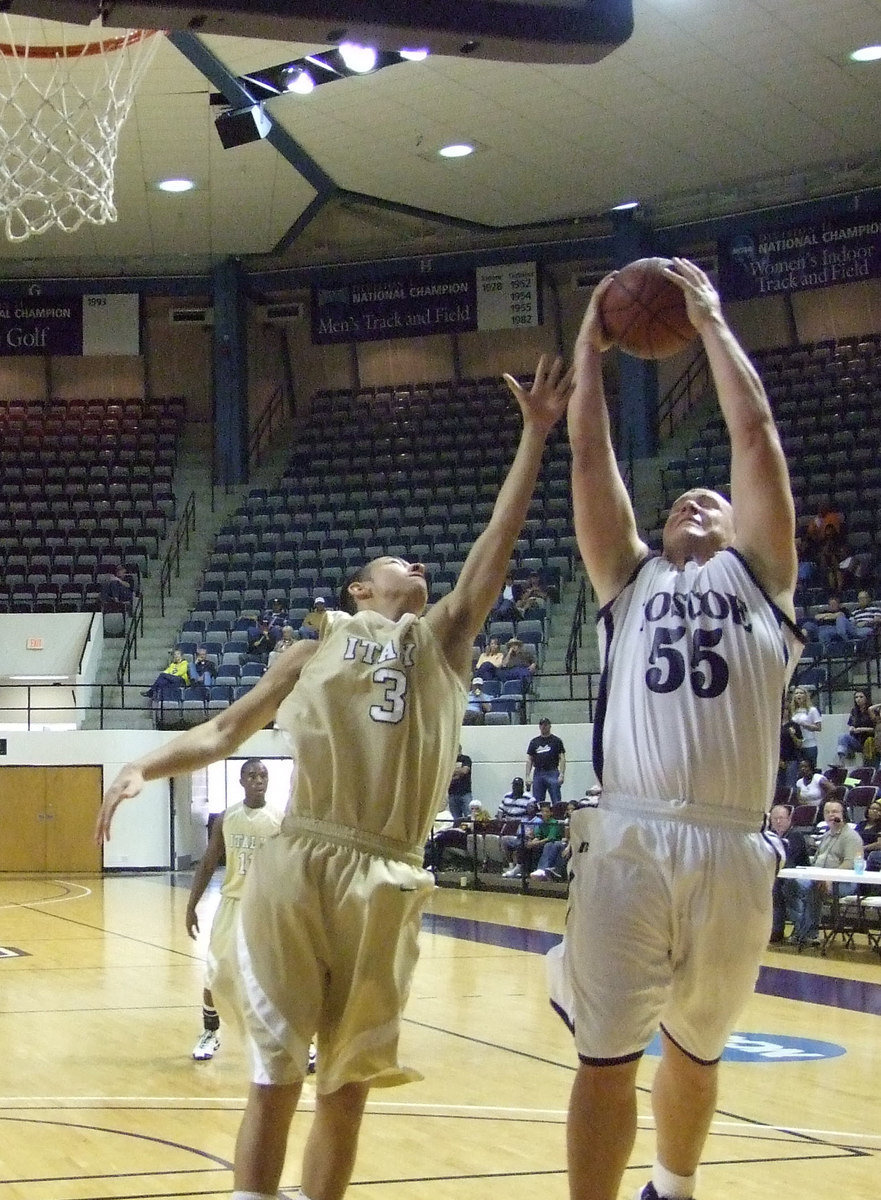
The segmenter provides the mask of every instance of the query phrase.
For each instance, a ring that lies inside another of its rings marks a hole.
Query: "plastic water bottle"
[[[858,874],[863,874],[866,866],[864,855],[856,855],[854,858],[854,871]]]

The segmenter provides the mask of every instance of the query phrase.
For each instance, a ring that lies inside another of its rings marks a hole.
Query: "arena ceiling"
[[[855,63],[847,56],[859,46],[881,43],[881,0],[634,0],[634,34],[608,56],[588,65],[514,62],[434,56],[318,88],[309,96],[282,94],[264,104],[280,136],[224,149],[214,124],[220,109],[209,101],[224,82],[328,46],[192,31],[163,38],[121,134],[116,173],[116,223],[49,232],[15,243],[0,237],[0,272],[9,279],[85,276],[200,275],[231,255],[259,265],[303,266],[608,233],[611,206],[633,198],[656,226],[678,225],[763,207],[881,187],[881,63]],[[17,40],[58,43],[62,32],[55,22],[19,14],[42,6],[7,4]],[[157,192],[156,181],[172,176],[192,178],[197,187],[182,196]],[[467,158],[443,160],[436,151],[452,141],[470,141],[478,148]],[[109,35],[109,31],[66,26],[67,41]],[[54,10],[71,12],[77,5],[59,3]]]

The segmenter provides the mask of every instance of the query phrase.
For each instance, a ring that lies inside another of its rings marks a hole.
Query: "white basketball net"
[[[81,42],[56,47],[54,56],[46,57],[46,48],[15,41],[6,16],[0,22],[0,40],[9,32],[0,54],[0,220],[4,221],[7,240],[21,241],[55,227],[71,233],[86,221],[99,225],[118,219],[114,199],[114,173],[120,131],[130,110],[136,87],[158,49],[159,37],[148,31],[134,31],[100,42]]]

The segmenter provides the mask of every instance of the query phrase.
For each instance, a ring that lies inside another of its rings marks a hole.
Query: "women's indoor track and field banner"
[[[6,298],[0,296],[0,356],[45,355],[69,356],[124,355],[140,355],[139,297],[137,293],[118,294],[65,296],[39,294]]]
[[[719,290],[724,302],[852,283],[881,276],[881,213],[857,215],[814,223],[795,223],[759,231],[743,232],[718,240]]]
[[[453,272],[434,271],[346,281],[336,285],[315,285],[312,290],[312,340],[314,344],[347,343],[441,334],[454,334],[480,330],[498,330],[535,326],[541,323],[540,293],[536,262],[468,268]]]

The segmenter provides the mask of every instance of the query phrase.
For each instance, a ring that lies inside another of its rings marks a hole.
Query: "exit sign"
[[[31,637],[26,640],[26,648],[29,650],[40,650],[44,649],[44,642],[43,638],[35,637]]]

